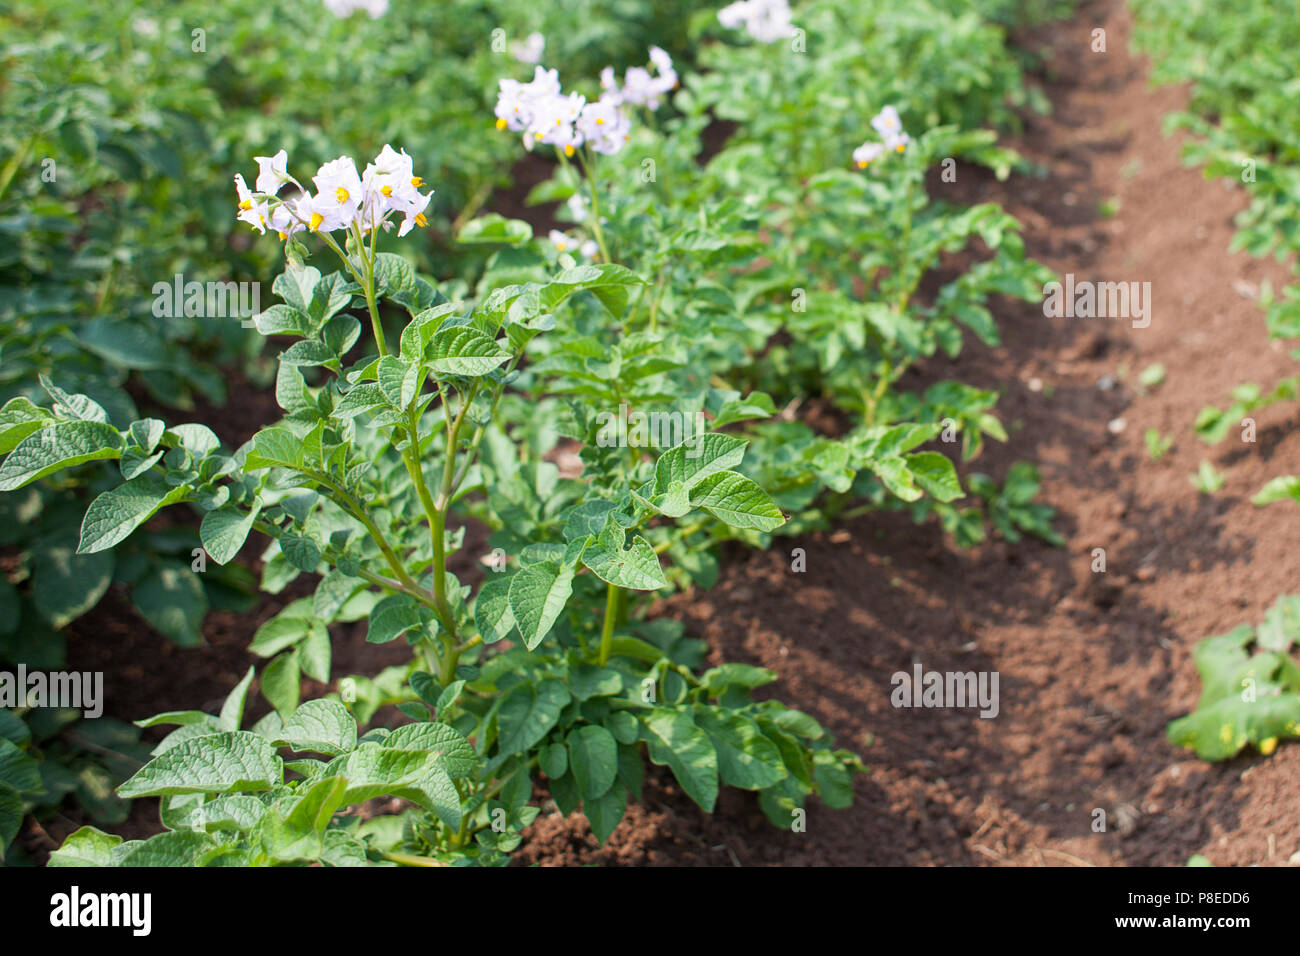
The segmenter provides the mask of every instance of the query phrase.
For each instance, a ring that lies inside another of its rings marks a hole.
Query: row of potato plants
[[[258,331],[297,340],[279,355],[274,395],[286,417],[232,451],[205,425],[116,420],[100,403],[43,378],[52,408],[16,400],[5,407],[0,488],[17,491],[72,466],[113,460],[121,480],[92,502],[80,527],[80,554],[118,548],[161,508],[186,502],[201,512],[200,538],[214,563],[229,563],[254,531],[270,537],[262,587],[276,593],[301,574],[320,574],[313,596],[292,602],[256,632],[251,649],[268,660],[258,686],[274,710],[244,729],[251,671],[217,714],[173,711],[141,723],[176,726],[120,794],[161,797],[164,834],[130,843],[87,827],[52,857],[64,864],[390,863],[432,865],[505,862],[539,809],[528,805],[538,771],[561,812],[581,808],[602,842],[642,791],[643,759],[668,768],[691,799],[711,811],[721,784],[754,791],[774,824],[790,827],[812,794],[832,808],[849,804],[860,763],[808,715],[751,695],[777,675],[745,664],[704,665],[707,648],[674,621],[644,615],[649,596],[717,576],[709,542],[725,535],[766,547],[772,534],[883,506],[938,514],[962,541],[984,534],[981,508],[956,509],[965,492],[943,442],[955,435],[972,458],[986,435],[1004,439],[991,392],[950,381],[910,390],[902,378],[937,353],[959,354],[964,327],[995,344],[990,294],[1035,297],[1045,272],[1025,258],[1014,221],[993,206],[965,208],[930,197],[924,171],[956,157],[1007,173],[1015,159],[969,125],[1022,95],[999,30],[939,3],[918,18],[836,1],[785,6],[749,2],[699,21],[702,71],[678,73],[670,55],[653,48],[649,67],[573,79],[584,94],[565,94],[554,71],[501,81],[495,116],[504,136],[555,157],[556,173],[535,198],[566,201],[575,228],[540,240],[526,223],[490,215],[467,221],[457,238],[492,250],[481,269],[437,283],[379,244],[380,232],[428,227],[431,199],[407,154],[386,147],[363,169],[345,156],[321,166],[310,191],[292,177],[286,152],[260,158],[254,186],[237,177],[238,218],[284,240],[286,263]],[[330,698],[301,702],[300,675],[331,680],[330,624],[365,619],[370,642],[406,641],[411,661],[371,676],[349,675]],[[1031,466],[1019,466],[1001,489],[984,475],[968,481],[1003,535],[1053,535]],[[665,449],[607,440],[609,418],[630,409],[708,423]],[[462,582],[447,561],[464,543],[467,517],[490,527],[491,569]],[[845,427],[822,436],[787,412],[805,401],[828,401]],[[990,255],[945,283],[942,257],[978,237]],[[366,820],[340,811],[376,796],[405,797],[412,810]],[[560,440],[581,445],[582,475],[567,478],[550,459]],[[703,141],[718,118],[735,125],[722,148],[707,157]],[[413,720],[397,729],[370,725],[386,704]],[[886,77],[866,64],[893,59],[904,76]]]

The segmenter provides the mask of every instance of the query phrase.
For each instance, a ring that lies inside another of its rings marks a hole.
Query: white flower
[[[520,132],[529,128],[538,104],[559,95],[561,90],[557,70],[544,70],[540,65],[535,68],[534,79],[527,84],[508,78],[499,80],[499,93],[495,112],[498,128]]]
[[[321,166],[313,181],[317,188],[317,194],[311,200],[312,215],[308,225],[311,231],[332,231],[349,226],[355,217],[364,197],[362,184],[352,158],[342,156]]]
[[[579,193],[574,193],[566,202],[570,214],[575,222],[584,222],[589,216],[588,204],[584,197]]]
[[[386,144],[374,161],[368,164],[362,177],[365,198],[361,224],[364,232],[380,224],[387,230],[392,226],[385,220],[388,214],[394,212],[401,213],[404,217],[398,233],[400,238],[416,225],[423,226],[428,222],[423,214],[433,193],[421,194],[418,189],[424,185],[424,179],[414,175],[412,159],[403,150],[399,153]]]
[[[859,168],[865,168],[868,164],[888,151],[903,153],[911,138],[903,131],[900,117],[896,108],[892,106],[885,106],[869,123],[881,137],[883,143],[867,142],[854,151],[853,157]]]
[[[558,252],[576,252],[580,257],[590,259],[595,257],[599,250],[599,245],[593,240],[577,240],[558,230],[551,230],[547,238]]]
[[[723,26],[733,29],[744,27],[751,37],[763,43],[768,43],[792,37],[795,29],[791,21],[791,13],[787,0],[741,0],[721,9],[718,14],[719,21]]]
[[[132,29],[139,35],[152,38],[159,36],[159,27],[157,21],[151,18],[140,18],[132,21]]]
[[[622,101],[618,88],[615,72],[612,66],[607,66],[602,71],[600,75],[600,85],[605,92],[601,98],[609,97],[617,101]]]
[[[862,145],[853,151],[853,159],[859,168],[864,168],[885,153],[885,148],[882,144],[874,142],[866,142]]]
[[[402,223],[398,230],[398,237],[404,237],[415,225],[423,226],[427,225],[427,219],[424,215],[424,211],[427,207],[431,199],[432,191],[427,195],[421,195],[417,193],[415,198],[407,210]]]
[[[537,142],[562,148],[566,154],[570,154],[584,141],[574,127],[586,104],[585,97],[578,93],[556,94],[546,96],[535,103],[526,135],[530,135]]]
[[[253,157],[260,170],[254,185],[258,192],[275,195],[282,186],[290,180],[287,170],[287,151],[282,149],[270,157],[261,156]]]
[[[616,94],[619,101],[648,106],[652,110],[658,107],[660,97],[672,90],[678,84],[678,76],[673,67],[671,58],[662,48],[650,47],[650,61],[656,71],[654,75],[644,67],[631,67],[626,72],[622,89],[616,91],[613,69],[608,67],[601,75],[601,85],[610,93]]]
[[[869,123],[886,142],[892,137],[896,136],[902,132],[901,120],[895,106],[885,106]]]
[[[256,198],[249,190],[242,174],[236,174],[234,180],[239,201],[237,219],[248,223],[260,233],[264,234],[267,221],[267,202]]]
[[[597,152],[608,155],[615,154],[621,150],[629,138],[631,125],[627,115],[613,98],[603,97],[599,100],[585,105],[576,123],[576,130],[589,145]]]
[[[512,55],[520,62],[530,64],[536,64],[540,62],[545,48],[545,38],[541,33],[535,32],[530,34],[523,43],[514,43],[511,48]]]

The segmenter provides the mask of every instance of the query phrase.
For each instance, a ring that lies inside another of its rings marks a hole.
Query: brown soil
[[[1280,289],[1287,275],[1278,265],[1226,252],[1243,196],[1180,165],[1178,143],[1161,137],[1161,119],[1185,101],[1183,90],[1148,91],[1146,67],[1127,53],[1131,18],[1120,0],[1095,0],[1072,22],[1025,36],[1023,46],[1045,52],[1040,81],[1055,106],[1050,118],[1028,117],[1018,149],[1048,174],[1002,182],[963,166],[956,184],[932,184],[958,202],[999,201],[1023,223],[1029,254],[1080,279],[1150,281],[1155,312],[1146,330],[1112,319],[1046,319],[1038,307],[1004,300],[997,309],[1005,345],[991,350],[972,341],[956,363],[935,362],[917,374],[917,383],[950,377],[1004,392],[998,407],[1012,440],[988,448],[974,467],[999,477],[1017,459],[1037,462],[1045,478],[1042,498],[1059,508],[1065,550],[1030,540],[959,551],[933,526],[917,527],[900,514],[870,515],[833,532],[777,541],[767,553],[728,548],[717,588],[673,597],[660,607],[711,643],[713,659],[761,663],[782,675],[771,694],[814,715],[870,766],[848,812],[811,805],[806,834],[771,828],[750,794],[724,790],[713,817],[698,812],[667,774],[651,768],[642,805],[634,806],[606,846],[598,848],[580,814],[563,819],[548,802],[520,853],[521,864],[1181,865],[1198,852],[1220,865],[1285,862],[1300,849],[1300,746],[1211,766],[1166,743],[1164,725],[1191,708],[1200,689],[1189,655],[1197,640],[1257,620],[1278,595],[1296,589],[1300,561],[1287,546],[1295,516],[1287,504],[1257,510],[1248,499],[1271,476],[1300,470],[1300,437],[1287,407],[1260,411],[1258,443],[1203,446],[1190,431],[1197,411],[1245,380],[1269,386],[1295,365],[1269,340],[1253,294],[1266,276]],[[176,707],[214,708],[254,660],[245,650],[255,627],[311,584],[300,583],[247,617],[214,612],[204,626],[208,647],[182,652],[147,628],[116,591],[69,631],[69,667],[106,670],[107,713],[128,719]],[[894,709],[890,676],[917,663],[927,670],[998,671],[1002,712],[988,721],[969,710]],[[402,656],[402,648],[365,645],[363,626],[336,632],[334,674],[373,673]],[[1228,485],[1215,497],[1200,496],[1187,480],[1204,458],[1226,475]],[[152,803],[144,800],[117,833],[142,837],[158,829]],[[242,434],[274,417],[273,407],[243,405],[231,425]],[[1148,427],[1177,438],[1170,453],[1152,463],[1142,437]],[[1144,394],[1135,375],[1154,361],[1166,367],[1165,384]],[[21,840],[38,859],[54,844],[30,828]],[[1109,53],[1090,52],[1090,30],[1106,27]],[[48,825],[56,841],[81,822],[70,815]],[[808,572],[790,572],[789,551],[806,549]],[[1092,548],[1106,549],[1107,574],[1091,573]],[[1107,811],[1108,833],[1091,832],[1096,807]],[[1118,215],[1104,217],[1099,206],[1118,198]]]

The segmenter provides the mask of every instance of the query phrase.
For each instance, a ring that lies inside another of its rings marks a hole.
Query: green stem
[[[605,240],[600,221],[600,213],[597,184],[584,157],[585,146],[584,150],[577,153],[583,172],[587,179],[591,195],[591,208],[589,217],[592,224],[592,229],[602,256],[602,261],[606,263],[612,262]]]
[[[611,652],[612,637],[618,612],[619,597],[618,596],[619,588],[610,582],[607,586],[607,595],[598,660],[599,667],[604,667],[608,662]]]
[[[442,867],[447,865],[443,862],[429,857],[390,851],[381,851],[380,855],[385,859],[408,866],[425,867]]]

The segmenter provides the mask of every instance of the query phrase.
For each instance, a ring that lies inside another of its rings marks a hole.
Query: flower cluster
[[[791,12],[787,0],[740,0],[718,11],[718,20],[724,26],[733,30],[744,27],[751,37],[763,43],[769,43],[792,37],[796,31],[791,20]]]
[[[601,74],[600,80],[603,91],[602,98],[612,97],[616,102],[647,106],[652,110],[658,109],[660,97],[668,93],[678,85],[678,76],[674,69],[672,60],[668,53],[659,47],[651,47],[649,51],[650,62],[655,71],[654,75],[644,67],[632,67],[626,71],[622,88],[618,88],[613,67],[606,67]]]
[[[260,170],[251,191],[240,173],[233,177],[238,197],[238,218],[262,233],[270,226],[284,240],[298,231],[328,232],[357,226],[363,235],[378,227],[391,230],[390,215],[403,216],[397,235],[403,236],[415,226],[428,224],[424,214],[432,195],[418,192],[424,181],[413,173],[411,157],[386,145],[360,175],[352,158],[343,156],[322,165],[312,180],[317,190],[310,192],[287,172],[287,154],[284,149],[270,157],[254,157]],[[287,184],[298,188],[298,193],[280,197],[279,193]]]
[[[388,12],[389,0],[324,0],[324,4],[331,13],[340,18],[345,18],[356,12],[364,12],[372,19],[376,19]]]
[[[870,122],[872,126],[880,136],[883,142],[866,141],[853,152],[853,158],[859,168],[865,168],[873,161],[889,151],[903,153],[910,138],[902,129],[900,117],[895,107],[886,105]]]
[[[618,86],[614,70],[608,66],[601,74],[602,92],[598,99],[590,101],[577,92],[563,93],[556,70],[536,66],[533,79],[526,83],[508,78],[500,79],[498,98],[494,111],[498,128],[523,133],[526,148],[539,143],[556,147],[569,155],[585,144],[598,153],[610,155],[620,152],[630,136],[631,123],[624,105],[643,105],[656,110],[660,98],[677,85],[678,78],[669,55],[657,46],[649,51],[654,73],[642,66],[627,69],[622,87]]]

